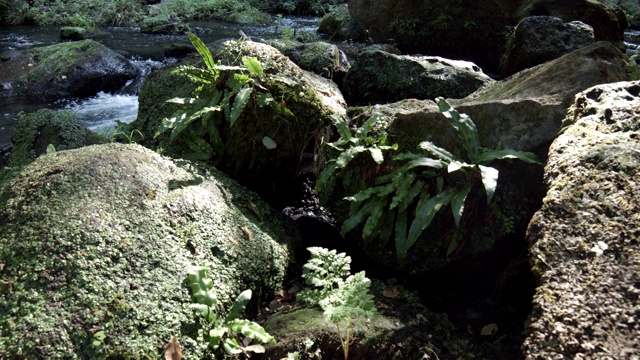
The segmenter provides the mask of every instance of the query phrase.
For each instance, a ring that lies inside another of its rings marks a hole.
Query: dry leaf
[[[424,321],[425,323],[429,323],[428,322],[425,316],[421,314],[417,314],[416,317],[418,321]]]
[[[165,350],[164,354],[165,360],[181,360],[182,358],[182,351],[179,343],[175,337],[172,337],[172,338],[168,343],[165,348]]]
[[[229,236],[229,240],[235,245],[238,245],[238,240],[232,236]]]
[[[250,230],[245,226],[244,226],[240,228],[244,234],[247,238],[248,240],[252,240],[253,238],[253,236]]]
[[[467,325],[467,329],[468,333],[473,335],[474,333],[473,328],[469,325]]]
[[[391,288],[386,288],[383,292],[383,296],[387,297],[388,298],[396,298],[399,296],[400,292],[398,288],[396,287],[389,287]]]
[[[248,209],[254,213],[258,218],[261,218],[261,214],[259,208],[254,203],[250,202],[244,205],[244,207]]]
[[[488,336],[496,334],[498,331],[498,326],[494,322],[483,327],[480,334],[483,336]]]

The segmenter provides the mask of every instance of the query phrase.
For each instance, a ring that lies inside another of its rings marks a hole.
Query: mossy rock
[[[250,25],[265,25],[272,24],[273,20],[271,16],[262,12],[257,9],[250,7],[246,8],[246,9],[232,13],[223,17],[223,20],[229,22],[237,24]]]
[[[318,32],[329,36],[333,40],[358,40],[362,38],[363,33],[354,20],[349,12],[347,4],[333,7],[328,13],[324,15],[318,28]]]
[[[213,289],[223,308],[228,310],[232,301],[242,290],[252,289],[254,296],[250,307],[255,310],[265,298],[271,298],[280,287],[291,257],[291,248],[298,240],[297,232],[288,219],[271,209],[257,197],[213,169],[196,168],[187,162],[175,163],[139,145],[106,144],[43,155],[0,191],[0,283],[5,284],[0,291],[0,358],[139,359],[160,358],[166,344],[174,335],[180,340],[184,354],[195,359],[207,359],[212,357],[198,339],[195,314],[188,305],[193,302],[187,280],[187,268],[192,265],[209,266],[208,275],[215,285]]]
[[[177,17],[170,15],[162,14],[156,16],[144,18],[139,30],[144,33],[155,34],[184,34],[191,31],[189,25],[185,23]]]
[[[87,34],[87,30],[85,28],[81,27],[74,27],[68,26],[66,27],[62,27],[60,30],[60,39],[63,40],[69,40],[74,41],[83,40]]]
[[[68,42],[27,50],[19,54],[12,54],[9,60],[0,63],[0,81],[12,83],[12,94],[17,95],[23,95],[36,100],[58,100],[66,98],[80,98],[92,96],[101,91],[108,92],[119,90],[128,80],[135,78],[137,71],[133,65],[123,56],[93,40],[81,40],[83,41]]]

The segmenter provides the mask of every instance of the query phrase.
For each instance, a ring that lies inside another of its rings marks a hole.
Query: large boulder
[[[19,52],[13,51],[6,53],[0,54],[0,83],[10,84],[6,92],[18,95],[25,95],[31,99],[43,101],[56,100],[67,98],[79,98],[92,96],[101,91],[110,92],[118,90],[137,75],[137,70],[125,57],[99,43],[92,40],[83,40],[52,45]]]
[[[430,56],[419,56],[397,55],[378,50],[361,52],[343,81],[344,96],[350,105],[377,103],[388,103],[410,98],[425,99],[433,99],[439,96],[451,98],[462,98],[472,93],[482,87],[493,82],[479,67],[472,63],[464,61],[459,61]]]
[[[486,87],[463,99],[450,101],[459,112],[468,114],[476,125],[482,146],[492,149],[501,148],[535,152],[544,159],[549,146],[561,130],[562,120],[576,93],[595,85],[627,80],[623,53],[608,42],[599,42]],[[506,249],[524,241],[524,232],[530,219],[539,206],[545,190],[542,185],[542,167],[513,161],[497,163],[500,173],[496,193],[490,206],[478,195],[468,201],[466,211],[473,215],[457,250],[447,256],[448,246],[456,233],[450,211],[443,211],[422,234],[401,264],[388,254],[395,252],[393,241],[388,243],[358,240],[360,247],[375,263],[397,271],[419,275],[436,274],[442,279],[449,277],[450,282],[472,281],[479,275],[495,270],[491,267],[498,264]],[[465,157],[465,150],[456,133],[433,102],[410,99],[391,104],[371,106],[352,109],[355,122],[360,122],[378,112],[388,121],[388,144],[398,143],[400,151],[417,152],[418,143],[427,140],[461,157]],[[333,210],[339,223],[346,219],[350,203],[339,200]],[[377,173],[381,169],[372,162],[361,166],[363,174]],[[335,195],[334,199],[339,199],[351,193]]]
[[[213,169],[195,168],[186,162],[176,163],[138,145],[123,145],[114,143],[58,152],[40,157],[0,191],[0,345],[0,358],[136,358],[157,358],[173,335],[177,337],[185,354],[197,359],[205,358],[205,349],[199,337],[196,317],[188,304],[194,302],[187,281],[187,268],[192,265],[209,266],[208,275],[215,285],[213,289],[222,307],[228,310],[231,302],[243,290],[252,289],[254,297],[250,306],[255,310],[262,301],[273,296],[280,286],[291,258],[292,245],[298,242],[297,232],[286,218],[267,206],[257,197]]]
[[[387,41],[393,38],[404,52],[439,56],[476,62],[487,74],[497,72],[506,43],[505,30],[527,17],[537,15],[557,16],[565,22],[579,20],[593,27],[596,40],[611,41],[621,45],[623,31],[626,27],[626,19],[617,11],[594,0],[575,0],[561,1],[539,0],[490,0],[468,1],[432,0],[433,1],[383,0],[374,2],[367,0],[348,0],[349,10],[356,22],[375,41]]]
[[[301,69],[279,51],[267,44],[249,41],[227,43],[226,50],[219,53],[227,55],[218,58],[225,64],[241,64],[242,57],[255,57],[264,64],[265,72],[271,76],[265,76],[267,87],[277,100],[287,106],[294,116],[286,117],[267,106],[257,109],[256,113],[242,118],[231,128],[226,121],[221,125],[220,132],[225,149],[215,161],[215,165],[233,178],[258,191],[263,195],[281,185],[281,180],[292,177],[311,162],[324,135],[331,131],[331,116],[346,118],[346,104],[338,87],[331,81]],[[197,85],[185,78],[170,73],[170,69],[182,63],[204,66],[201,59],[196,55],[148,77],[141,89],[139,115],[133,126],[141,130],[149,141],[144,143],[152,147],[162,147],[166,152],[175,156],[180,156],[192,151],[178,143],[171,144],[167,135],[151,140],[164,117],[171,117],[177,108],[174,104],[164,104],[171,98],[189,96]],[[271,137],[278,146],[274,149],[269,149],[262,143],[265,136]]]
[[[545,182],[549,189],[541,208],[534,217],[528,229],[532,269],[538,281],[533,308],[526,331],[528,336],[523,345],[525,359],[591,358],[632,359],[640,357],[640,329],[638,316],[640,312],[640,193],[640,151],[638,111],[640,107],[640,82],[621,82],[591,88],[577,95],[564,123],[567,128],[552,144],[545,172]]]
[[[346,54],[335,45],[327,42],[319,41],[309,43],[305,43],[293,40],[283,40],[278,39],[267,42],[288,57],[303,70],[309,71],[340,83],[350,68],[350,64]]]
[[[578,21],[564,23],[560,18],[549,16],[533,16],[526,18],[519,23],[508,43],[501,69],[501,74],[504,78],[517,72],[554,59],[588,45],[594,42],[593,27]]]

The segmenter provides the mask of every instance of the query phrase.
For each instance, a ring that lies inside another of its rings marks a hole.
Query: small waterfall
[[[67,104],[63,109],[71,111],[90,129],[98,132],[105,131],[116,126],[117,121],[129,123],[136,119],[138,110],[138,94],[145,77],[153,70],[162,67],[163,63],[151,60],[133,60],[132,62],[138,70],[138,75],[135,79],[131,80],[119,91],[113,94],[101,92],[90,98],[77,101],[73,101]]]

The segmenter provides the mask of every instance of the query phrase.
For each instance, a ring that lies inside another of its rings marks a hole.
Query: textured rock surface
[[[557,136],[562,127],[562,120],[576,93],[598,84],[627,80],[622,53],[608,42],[599,42],[545,64],[519,73],[506,80],[497,82],[463,99],[451,101],[459,112],[468,114],[477,126],[483,146],[494,149],[498,147],[537,152],[544,159],[550,144]],[[397,270],[420,274],[437,271],[452,263],[466,272],[451,281],[472,277],[478,269],[464,269],[471,264],[492,263],[486,260],[505,244],[514,243],[514,231],[520,230],[524,239],[524,230],[544,195],[541,184],[542,168],[537,166],[524,166],[515,161],[510,164],[506,162],[499,163],[500,175],[494,203],[500,212],[485,205],[477,198],[467,206],[474,209],[474,222],[459,251],[448,257],[444,256],[453,230],[450,214],[439,215],[425,231],[409,253],[406,264],[400,266],[387,254],[394,251],[393,242],[380,246],[361,244],[361,248],[376,262]],[[431,101],[407,100],[395,103],[354,109],[361,116],[360,121],[379,111],[389,122],[389,144],[398,143],[401,151],[417,151],[418,142],[428,140],[460,156],[466,154],[455,132]],[[347,202],[342,202],[342,211],[336,211],[337,221],[342,221],[348,208]],[[375,173],[376,166],[369,170]]]
[[[304,43],[297,41],[275,39],[267,43],[281,52],[302,69],[322,76],[337,82],[342,79],[350,68],[349,60],[344,52],[339,49],[336,45],[320,41],[308,43]]]
[[[188,304],[193,301],[186,281],[188,265],[210,266],[209,276],[215,284],[213,289],[225,308],[243,290],[249,288],[254,292],[253,308],[278,290],[290,260],[291,245],[297,241],[297,231],[293,230],[289,221],[260,201],[256,195],[245,190],[216,171],[208,172],[195,168],[184,162],[178,165],[139,145],[106,144],[43,155],[0,191],[0,351],[0,358],[156,358],[172,336],[178,337],[185,353],[194,358],[204,358],[202,344],[197,344],[196,319]],[[93,345],[97,332],[103,332],[106,337]]]
[[[513,38],[507,45],[507,51],[502,67],[501,76],[508,76],[517,72],[554,59],[588,45],[594,42],[593,27],[578,21],[573,21],[565,24],[560,18],[548,16],[533,16],[524,19],[515,27]]]
[[[545,170],[545,180],[549,190],[541,210],[536,214],[529,227],[528,234],[533,269],[539,283],[534,300],[534,309],[527,329],[528,337],[523,346],[525,357],[531,359],[579,358],[584,359],[632,359],[640,357],[640,326],[639,322],[640,308],[640,172],[640,82],[622,82],[594,87],[579,94],[565,120],[566,130],[552,144],[548,163]]]
[[[345,98],[350,105],[377,103],[389,103],[409,98],[426,99],[434,99],[439,96],[451,98],[461,98],[467,96],[481,87],[494,82],[479,67],[470,62],[450,60],[438,57],[397,55],[378,50],[361,52],[344,80],[343,87]]]
[[[108,92],[118,90],[129,80],[134,78],[137,74],[135,67],[124,57],[101,44],[92,40],[84,40],[53,45],[34,49],[19,53],[14,52],[11,56],[5,54],[0,57],[7,56],[8,60],[0,62],[0,83],[12,83],[11,92],[17,95],[25,95],[35,100],[58,100],[66,98],[93,96],[101,91]]]

